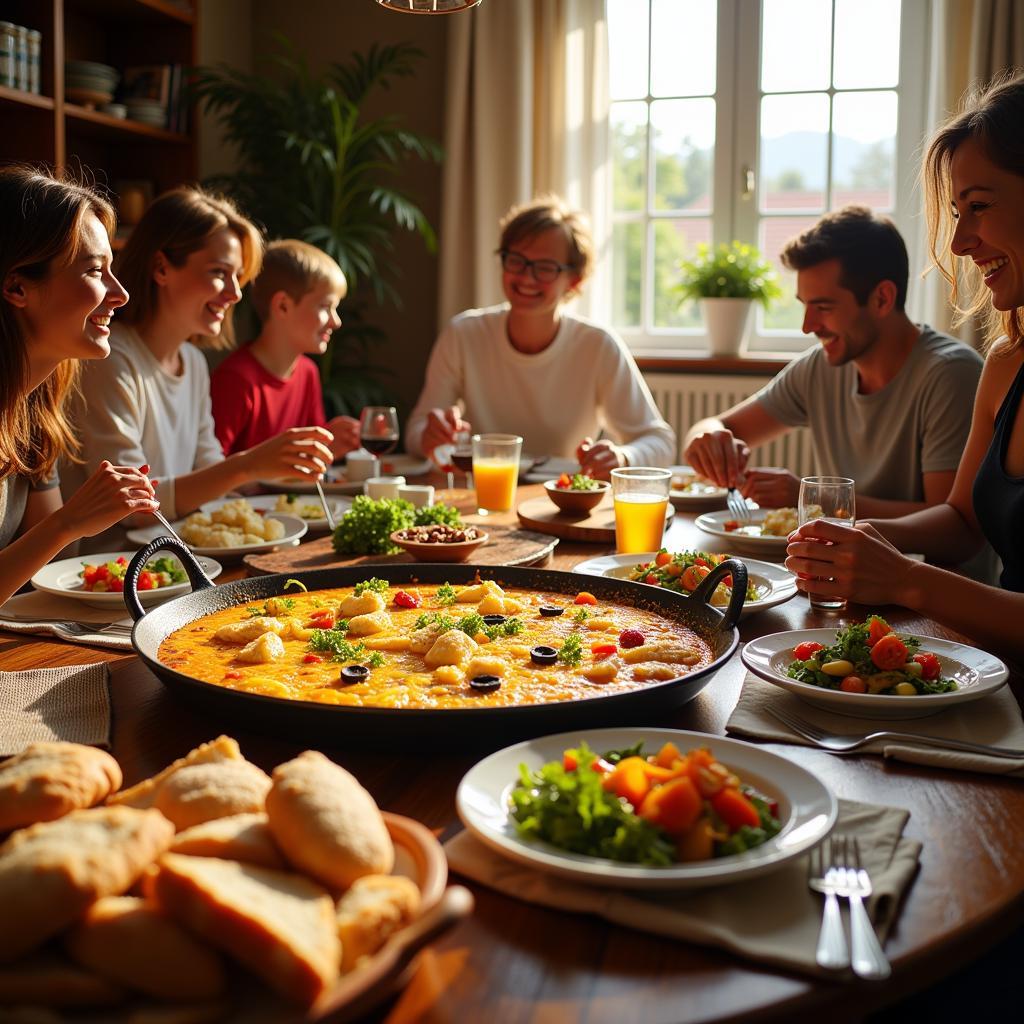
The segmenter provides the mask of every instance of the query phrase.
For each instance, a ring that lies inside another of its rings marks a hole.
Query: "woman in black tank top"
[[[821,521],[807,524],[791,536],[786,565],[798,575],[800,589],[852,599],[863,604],[898,603],[919,611],[974,639],[980,645],[1024,662],[1024,283],[1024,99],[1024,73],[992,83],[967,102],[964,109],[938,130],[927,149],[923,171],[933,261],[950,285],[956,309],[985,316],[990,339],[970,433],[948,502],[902,518],[845,527]],[[902,555],[901,551],[923,551],[930,562],[953,565],[973,555],[988,540],[1003,562],[1000,588],[992,587]],[[971,295],[957,295],[957,280],[970,281]]]

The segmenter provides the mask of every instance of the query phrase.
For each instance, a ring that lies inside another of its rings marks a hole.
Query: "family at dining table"
[[[256,226],[229,200],[195,187],[180,187],[155,199],[113,262],[114,210],[96,190],[40,170],[11,166],[0,172],[0,597],[6,599],[70,542],[106,550],[125,525],[144,523],[158,506],[172,519],[255,481],[302,474],[314,479],[359,444],[358,422],[346,416],[326,419],[315,362],[341,324],[336,310],[348,288],[342,270],[327,254],[300,240],[265,241]],[[961,274],[973,287],[972,312],[991,312],[986,359],[955,339],[910,320],[905,310],[909,278],[907,250],[893,223],[857,206],[830,213],[784,248],[781,261],[796,274],[804,331],[820,341],[753,396],[725,412],[693,424],[683,442],[685,457],[700,473],[767,506],[795,505],[798,480],[786,469],[750,465],[751,450],[796,426],[810,426],[819,471],[856,479],[858,511],[869,519],[851,528],[819,521],[802,526],[790,538],[788,563],[803,589],[871,603],[903,603],[1006,653],[1024,654],[1018,621],[1024,611],[1024,255],[1024,75],[991,84],[933,135],[923,168],[933,260],[950,283],[956,305]],[[404,436],[408,451],[429,455],[464,431],[517,433],[530,453],[576,458],[583,471],[605,479],[617,466],[670,466],[677,443],[625,343],[611,330],[572,313],[566,304],[583,289],[595,257],[585,216],[554,195],[512,208],[502,221],[497,251],[505,303],[459,314],[440,332]],[[991,586],[906,557],[904,551],[922,551],[932,563],[964,563],[988,542],[1002,560],[1001,586]],[[234,349],[232,311],[248,284],[261,328],[257,338],[230,353],[211,377],[202,349]]]

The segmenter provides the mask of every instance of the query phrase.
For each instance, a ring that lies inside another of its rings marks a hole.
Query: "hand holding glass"
[[[637,467],[612,469],[611,478],[615,515],[616,549],[618,553],[635,553],[656,551],[660,548],[664,529],[672,474],[668,469]]]
[[[798,506],[798,520],[800,525],[820,519],[848,526],[855,525],[855,504],[854,479],[839,477],[809,477],[801,479]],[[808,596],[812,608],[840,611],[846,608],[846,598],[820,596],[811,592]]]
[[[514,506],[522,441],[522,437],[504,434],[479,434],[472,436],[472,468],[477,496],[478,512],[482,515],[495,512],[510,511]]]
[[[363,409],[360,416],[360,437],[363,448],[376,456],[388,454],[396,448],[399,438],[399,424],[396,407],[368,406]]]

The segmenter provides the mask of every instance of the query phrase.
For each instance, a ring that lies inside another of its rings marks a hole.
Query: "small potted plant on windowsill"
[[[717,356],[734,356],[738,354],[747,326],[752,303],[757,300],[767,309],[771,300],[782,296],[775,272],[754,246],[734,240],[730,245],[720,244],[713,248],[706,244],[699,244],[693,257],[680,262],[681,278],[677,288],[682,301],[699,300],[709,338],[711,354]]]

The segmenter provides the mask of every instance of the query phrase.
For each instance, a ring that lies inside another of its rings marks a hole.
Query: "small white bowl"
[[[364,482],[364,495],[376,500],[381,498],[398,499],[400,487],[406,483],[405,476],[395,476],[391,477],[371,477]]]
[[[345,471],[345,479],[351,483],[363,481],[372,478],[378,477],[380,473],[380,461],[377,457],[362,449],[358,449],[351,452],[346,456]]]
[[[399,487],[398,494],[399,498],[403,499],[418,507],[428,507],[434,505],[435,495],[434,487],[430,485],[404,485]]]

